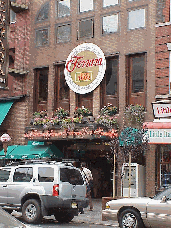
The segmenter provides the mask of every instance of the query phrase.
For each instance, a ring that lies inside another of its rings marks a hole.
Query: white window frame
[[[119,0],[114,0],[116,1],[112,0],[103,0],[103,6],[104,8],[107,7],[113,6],[119,4]],[[105,3],[105,1],[109,1],[114,3],[113,4],[111,3]],[[115,4],[115,2],[116,2],[116,3]]]
[[[90,11],[93,11],[94,9],[94,0],[79,0],[79,12],[82,13]],[[81,9],[83,1],[87,6],[89,4],[86,2],[91,1],[92,2],[91,7],[90,9],[82,10]]]
[[[62,2],[62,0],[57,0],[56,3],[56,7],[57,17],[61,18],[62,17],[70,16],[71,14],[71,0],[66,0],[68,1],[69,1],[69,7],[70,11],[69,14],[64,15],[60,16],[59,13],[59,2]],[[67,1],[65,0],[63,0],[63,2]]]
[[[118,32],[119,24],[119,14],[118,13],[116,14],[106,15],[102,17],[102,34],[112,34]],[[103,27],[104,29],[103,25],[104,27],[104,18],[106,17],[110,17],[111,16],[117,16],[117,30],[112,32],[104,32]]]
[[[128,28],[129,30],[133,30],[143,28],[147,27],[146,26],[146,8],[139,8],[137,9],[133,9],[135,10],[128,11]],[[141,12],[139,11],[144,10],[143,17],[144,15],[144,18],[143,25],[140,26],[130,27],[130,18],[131,20],[130,14],[132,13],[133,14],[138,11]]]

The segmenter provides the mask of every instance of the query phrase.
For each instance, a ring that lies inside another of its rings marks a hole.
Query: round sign
[[[7,134],[6,133],[2,135],[0,139],[2,142],[9,142],[11,139],[11,137]]]
[[[104,54],[102,50],[96,45],[92,43],[84,43],[80,45],[79,45],[75,48],[72,51],[68,57],[65,66],[65,71],[64,69],[65,77],[66,81],[69,87],[75,92],[80,94],[84,94],[88,93],[92,91],[99,85],[103,78],[105,73],[106,67],[106,62]]]

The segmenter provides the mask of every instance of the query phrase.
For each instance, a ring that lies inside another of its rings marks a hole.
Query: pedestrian
[[[89,200],[89,204],[90,208],[89,210],[91,211],[93,210],[93,206],[92,201],[91,194],[93,183],[93,179],[91,171],[86,167],[86,163],[84,162],[82,162],[81,165],[81,171],[84,181],[85,186],[86,184],[86,196]]]

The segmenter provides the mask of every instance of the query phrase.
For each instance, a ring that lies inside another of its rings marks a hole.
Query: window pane
[[[71,26],[69,25],[65,25],[61,26],[58,26],[57,29],[57,43],[65,42],[69,42],[70,41],[71,31]]]
[[[45,5],[40,9],[40,10],[36,19],[36,21],[40,21],[47,20],[48,19],[49,11],[49,3]]]
[[[36,31],[36,45],[39,46],[43,46],[48,44],[48,29],[44,29]]]
[[[93,0],[80,0],[80,12],[83,12],[93,10]]]
[[[133,29],[138,28],[145,27],[145,9],[138,9],[140,10],[130,11],[129,14],[129,29]]]
[[[57,1],[58,5],[57,9],[58,7],[58,17],[63,17],[69,15],[70,15],[70,0],[64,0],[62,1]]]
[[[93,21],[92,19],[90,20],[83,20],[79,22],[79,36],[80,38],[85,37],[93,37]]]
[[[1,168],[0,173],[0,182],[5,182],[9,179],[10,171],[11,170],[7,171],[9,170],[2,170]]]
[[[77,185],[82,185],[84,184],[81,174],[78,170],[65,168],[61,168],[60,171],[60,181],[65,182],[69,182],[70,184]]]
[[[10,8],[10,23],[15,23],[16,21],[16,13],[12,10]]]
[[[118,59],[109,59],[109,57],[106,61],[107,65],[106,70],[106,95],[115,95],[117,92],[117,83],[118,67]]]
[[[118,28],[118,14],[116,15],[112,15],[103,17],[103,33],[112,33],[117,32]]]
[[[114,5],[118,4],[118,0],[103,0],[103,7],[111,6]]]
[[[48,167],[43,167],[41,168],[42,167],[38,168],[38,180],[41,182],[53,182],[54,180],[54,168]]]
[[[29,167],[31,168],[24,167],[26,168],[16,168],[13,179],[14,182],[30,182],[33,176],[33,168]]]
[[[42,70],[41,72],[40,70],[39,81],[39,102],[43,101],[47,101],[48,93],[48,70]]]
[[[64,64],[62,67],[61,65],[59,71],[60,69],[60,90],[59,92],[60,100],[67,99],[69,98],[69,87],[66,82],[64,72]]]
[[[144,91],[144,81],[145,65],[145,56],[137,56],[132,58],[132,91],[133,93],[142,92]]]

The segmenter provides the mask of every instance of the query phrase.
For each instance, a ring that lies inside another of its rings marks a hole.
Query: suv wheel
[[[59,222],[63,223],[67,223],[71,221],[74,217],[75,216],[71,213],[67,212],[56,212],[54,215],[56,220]]]
[[[127,209],[122,212],[121,213],[119,216],[118,220],[120,228],[130,228],[128,227],[137,228],[144,228],[144,225],[140,215],[136,210],[129,208],[131,209]]]
[[[38,200],[34,199],[30,199],[28,200],[23,204],[22,211],[22,215],[24,220],[28,223],[36,223],[40,222],[42,218],[40,204]]]

